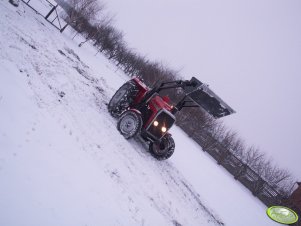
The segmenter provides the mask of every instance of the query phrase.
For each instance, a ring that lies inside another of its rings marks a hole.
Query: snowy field
[[[6,1],[0,0],[0,7],[0,226],[48,226],[139,225],[251,225],[279,225],[270,220],[265,213],[266,207],[245,188],[237,182],[207,154],[205,153],[178,128],[173,128],[172,132],[176,142],[175,154],[167,161],[157,162],[137,140],[125,140],[116,129],[116,120],[110,117],[106,108],[106,104],[115,91],[128,77],[118,70],[99,54],[95,56],[96,50],[87,45],[79,48],[68,32],[61,34],[40,16],[24,5],[16,9]]]

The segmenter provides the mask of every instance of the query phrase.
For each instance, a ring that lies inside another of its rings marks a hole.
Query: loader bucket
[[[205,84],[201,82],[196,78],[192,77],[193,78],[189,81],[194,85],[192,86],[188,86],[184,87],[184,90],[187,96],[193,101],[200,106],[207,112],[215,118],[220,118],[236,112],[228,105],[218,96]]]

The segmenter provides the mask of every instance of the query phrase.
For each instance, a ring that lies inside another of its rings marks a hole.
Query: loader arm
[[[158,93],[162,90],[177,88],[181,87],[185,91],[185,95],[182,99],[176,106],[173,110],[174,115],[178,110],[179,112],[182,108],[195,107],[200,107],[215,118],[219,118],[235,113],[235,111],[228,105],[204,83],[200,82],[197,78],[194,77],[190,80],[181,80],[161,83],[161,84],[156,90]]]
[[[167,82],[163,82],[154,86],[149,92],[147,92],[143,99],[137,107],[139,109],[156,93],[158,93],[163,90],[181,88],[184,90],[185,95],[180,102],[176,105],[172,111],[173,114],[175,114],[183,108],[192,107],[200,107],[204,109],[204,110],[215,118],[219,118],[235,113],[235,111],[228,105],[205,84],[201,82],[193,76],[191,80],[179,80]]]

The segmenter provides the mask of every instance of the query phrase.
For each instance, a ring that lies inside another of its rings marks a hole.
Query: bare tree
[[[68,24],[72,26],[76,31],[75,37],[78,33],[82,33],[88,27],[101,17],[102,12],[104,11],[105,5],[97,0],[68,0],[67,2],[61,3],[59,4],[64,8],[65,12],[64,16],[63,17],[67,23]],[[66,26],[62,29],[63,31],[66,27]]]
[[[244,140],[243,140],[237,136],[236,136],[233,141],[231,145],[231,149],[233,154],[240,159],[242,159],[244,152],[246,148],[246,146]]]
[[[68,4],[70,8],[68,9],[67,14],[67,21],[71,23],[71,24],[75,22],[79,17],[82,17],[91,22],[93,22],[93,20],[98,19],[97,16],[104,10],[105,6],[104,4],[97,0],[69,0],[67,4]]]
[[[265,180],[266,181],[278,191],[283,194],[286,195],[290,193],[291,192],[290,190],[294,179],[290,172],[288,170],[279,168],[279,167],[273,164],[271,160],[268,161],[267,160],[263,166],[263,175],[262,175]]]
[[[220,141],[224,135],[226,129],[225,125],[221,123],[217,123],[212,130],[211,133],[205,133],[205,138],[207,138],[203,140],[203,145],[202,147],[206,150],[212,150],[220,147]]]
[[[122,32],[118,31],[112,26],[109,24],[103,24],[97,28],[97,35],[95,35],[94,41],[94,46],[97,46],[98,50],[98,52],[102,52],[106,54],[106,56],[110,59],[118,55],[118,48],[122,48],[123,44],[123,36]]]
[[[222,136],[221,145],[222,145],[224,149],[230,150],[232,148],[233,144],[235,141],[237,134],[237,133],[231,130],[229,130],[225,132],[223,138]]]
[[[82,41],[78,46],[80,47],[90,40],[91,40],[97,35],[98,31],[97,27],[102,25],[101,24],[97,24],[93,26],[89,24],[90,25],[87,25],[83,33],[84,33],[85,39],[85,41]]]
[[[252,146],[248,148],[247,148],[242,157],[242,159],[245,163],[246,164],[258,173],[261,169],[262,168],[262,164],[264,164],[264,159],[265,155],[264,154],[260,152],[259,148],[255,147],[256,146]]]
[[[112,59],[118,55],[118,51],[122,49],[125,44],[123,40],[123,33],[119,31],[116,30],[109,35],[111,35],[107,41],[109,42],[107,42],[106,51],[107,49],[106,54],[108,59]]]

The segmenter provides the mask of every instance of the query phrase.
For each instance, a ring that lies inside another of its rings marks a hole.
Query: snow
[[[12,226],[19,225],[84,225],[218,225],[222,222],[226,225],[277,225],[265,215],[266,207],[261,203],[245,188],[237,182],[207,154],[205,153],[178,128],[172,129],[176,144],[175,154],[167,161],[159,162],[152,158],[145,147],[137,140],[125,140],[116,129],[116,121],[107,112],[106,103],[118,87],[128,78],[118,70],[99,54],[95,56],[95,50],[89,45],[79,48],[68,32],[61,34],[41,17],[25,6],[14,7],[6,1],[0,1],[0,179],[0,225]]]

